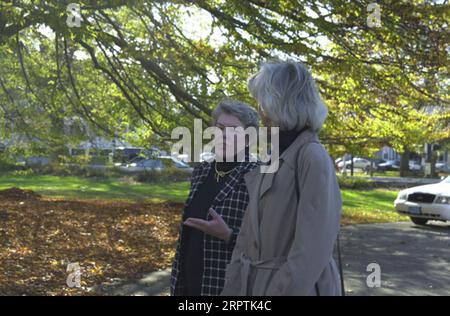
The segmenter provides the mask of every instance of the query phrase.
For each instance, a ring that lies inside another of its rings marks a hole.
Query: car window
[[[149,168],[147,167],[152,167],[153,163],[154,164],[152,160],[142,160],[144,161],[140,161],[137,165],[138,166],[145,167]]]
[[[149,160],[145,160],[140,162],[138,165],[138,166],[146,168],[162,168],[162,162],[160,160],[156,160],[150,159]]]

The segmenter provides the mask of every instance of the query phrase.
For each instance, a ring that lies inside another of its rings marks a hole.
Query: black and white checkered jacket
[[[223,288],[225,280],[225,275],[226,265],[230,262],[234,246],[249,199],[248,192],[243,178],[244,174],[251,170],[258,165],[256,162],[241,162],[229,175],[222,188],[216,196],[211,207],[219,214],[233,231],[233,235],[228,243],[220,239],[204,233],[203,260],[204,264],[201,291],[201,295],[219,295]],[[171,295],[183,295],[183,283],[182,266],[183,262],[181,261],[183,248],[181,244],[183,231],[183,225],[181,224],[178,242],[174,261],[172,269],[170,291]],[[184,207],[184,211],[191,202],[194,196],[208,175],[212,167],[212,162],[204,162],[195,168],[192,175],[190,192]],[[211,216],[208,213],[207,220],[212,220]]]

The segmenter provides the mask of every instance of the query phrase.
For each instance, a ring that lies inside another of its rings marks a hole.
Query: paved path
[[[347,226],[342,230],[340,239],[346,288],[347,295],[450,295],[450,224],[435,222],[425,227],[416,225],[410,222],[357,225]],[[166,270],[150,273],[140,279],[108,285],[103,285],[99,288],[106,294],[113,295],[168,295],[170,276],[170,268]],[[369,263],[377,263],[380,267],[380,274],[381,286],[372,288],[367,286],[366,279],[372,271],[366,272]]]
[[[96,293],[102,293],[105,295],[115,295],[138,296],[165,296],[169,295],[169,289],[171,269],[170,268],[163,270],[146,274],[141,278],[137,280],[124,280],[126,281],[117,280],[108,284],[104,284],[95,287]]]
[[[341,232],[341,247],[343,255],[344,271],[347,295],[450,295],[450,224],[439,222],[432,222],[427,226],[419,226],[409,222],[373,224],[348,226]],[[366,272],[367,265],[373,262],[380,265],[381,288],[367,286],[366,279],[373,270]]]
[[[396,185],[415,186],[417,186],[429,184],[433,184],[438,183],[442,181],[441,179],[427,178],[420,178],[398,177],[368,177],[362,179],[366,179],[371,180],[377,183]]]

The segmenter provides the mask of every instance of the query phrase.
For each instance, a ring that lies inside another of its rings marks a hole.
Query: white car
[[[369,160],[362,158],[355,157],[354,159],[353,157],[353,164],[354,168],[363,169],[370,167],[371,163]],[[338,168],[343,168],[344,164],[344,163],[342,160],[337,163]],[[351,164],[351,160],[347,160],[346,162],[345,160],[346,168],[350,168]]]
[[[161,156],[154,159],[148,159],[146,158],[140,159],[136,162],[129,163],[124,166],[119,167],[120,170],[131,173],[136,172],[141,172],[147,170],[152,170],[161,171],[165,169],[170,166],[176,167],[177,169],[191,173],[193,172],[193,168],[189,166],[189,165],[174,157],[168,156]]]
[[[394,203],[395,210],[399,213],[404,215],[408,215],[415,224],[424,225],[430,220],[450,221],[450,176],[439,183],[420,186],[410,188],[400,191]]]
[[[199,159],[200,157],[200,162],[207,161],[214,159],[215,155],[214,153],[210,152],[203,152],[202,154],[201,152]]]
[[[420,163],[416,161],[409,161],[409,169],[412,171],[421,171],[422,169],[422,167]]]

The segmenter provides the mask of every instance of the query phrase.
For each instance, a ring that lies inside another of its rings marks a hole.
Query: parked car
[[[404,215],[408,215],[415,224],[424,225],[430,220],[450,221],[450,176],[440,182],[435,184],[424,185],[410,188],[400,191],[394,203],[395,210],[399,213]]]
[[[182,161],[186,163],[189,161],[189,155],[187,154],[179,154],[175,153],[174,155],[173,153],[173,156]]]
[[[50,164],[50,158],[46,157],[41,157],[33,156],[31,157],[25,158],[25,165],[30,166],[34,166],[41,165],[41,166]]]
[[[119,162],[114,163],[114,166],[118,167],[123,166],[128,166],[132,164],[135,164],[143,160],[147,159],[149,159],[143,156],[137,156],[123,163]]]
[[[414,171],[420,171],[422,170],[422,166],[419,161],[410,160],[409,163],[409,170]]]
[[[132,162],[118,168],[121,170],[127,172],[139,172],[147,170],[158,170],[160,171],[165,169],[168,167],[172,166],[187,172],[192,173],[193,169],[186,163],[174,157],[168,156],[162,156],[155,159],[146,159],[148,158],[141,159],[136,162]]]
[[[378,158],[374,159],[375,166],[376,165],[378,165],[386,162],[386,160],[379,158]]]
[[[184,162],[181,160],[171,156],[161,156],[157,158],[163,161],[165,167],[172,166],[176,167],[176,168],[184,170],[188,172],[192,172],[194,170],[193,169],[188,163]]]
[[[450,168],[447,164],[443,163],[437,163],[436,162],[435,167],[436,172],[446,173],[450,173]]]
[[[354,157],[353,160],[353,164],[354,168],[366,170],[368,168],[370,168],[371,164],[370,160],[364,158]],[[338,168],[342,169],[344,165],[344,163],[342,160],[337,163]],[[350,168],[351,166],[351,160],[346,160],[348,161],[345,161],[346,168]]]
[[[339,164],[343,161],[342,157],[337,158],[334,162],[334,164],[335,168],[339,169]]]
[[[207,161],[208,161],[214,158],[215,156],[215,154],[211,152],[204,152],[200,154],[200,162]]]
[[[378,164],[377,167],[377,171],[398,170],[400,169],[400,161],[398,160],[387,160],[386,162]]]

